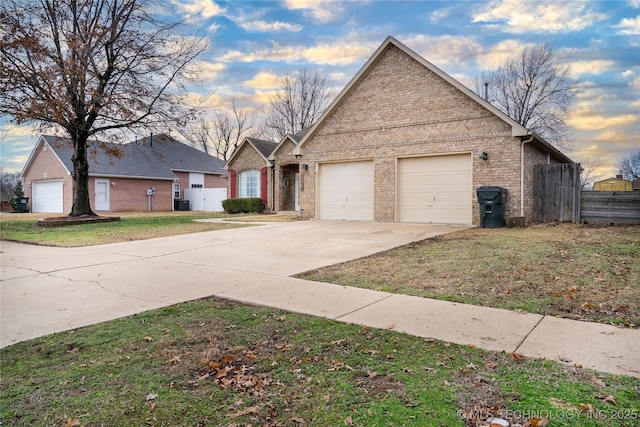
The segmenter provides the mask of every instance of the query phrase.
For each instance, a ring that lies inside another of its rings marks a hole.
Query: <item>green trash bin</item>
[[[505,226],[504,212],[504,208],[506,200],[507,190],[503,188],[495,186],[484,186],[477,189],[477,196],[480,207],[480,224],[482,228],[501,228]]]
[[[28,212],[27,206],[29,201],[29,197],[14,197],[14,202],[15,208],[17,213],[24,213]]]

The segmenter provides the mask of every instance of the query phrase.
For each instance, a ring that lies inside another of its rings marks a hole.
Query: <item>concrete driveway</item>
[[[256,303],[268,303],[269,295],[276,293],[309,297],[303,281],[287,277],[297,273],[361,257],[414,241],[454,231],[461,227],[414,224],[395,224],[348,222],[300,221],[184,235],[139,241],[79,248],[55,248],[2,242],[0,258],[2,273],[0,284],[0,347],[52,333],[72,329],[186,301],[213,295]],[[331,304],[338,308],[345,304],[339,298]],[[322,308],[312,314],[327,315]],[[253,301],[254,296],[262,294],[264,298]],[[255,288],[262,284],[269,284],[266,288]],[[342,307],[347,314],[351,307]]]

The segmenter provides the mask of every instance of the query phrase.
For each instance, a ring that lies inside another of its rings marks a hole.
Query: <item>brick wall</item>
[[[396,159],[407,156],[462,153],[471,153],[473,161],[472,191],[469,195],[473,202],[473,224],[479,224],[479,210],[475,189],[484,185],[497,185],[509,190],[505,216],[519,216],[520,200],[520,140],[511,136],[511,127],[434,73],[391,44],[377,59],[375,63],[343,99],[341,103],[321,124],[303,147],[301,163],[309,164],[309,171],[301,171],[301,206],[309,216],[316,217],[315,175],[318,163],[343,160],[374,159],[375,169],[374,220],[379,221],[395,221],[396,179]],[[479,159],[482,152],[490,154],[487,162]],[[531,187],[531,181],[526,182],[527,187]]]
[[[229,164],[228,170],[232,169],[237,171],[236,186],[239,181],[239,174],[244,171],[251,170],[256,170],[260,171],[264,166],[270,166],[266,160],[249,144],[245,142]],[[271,190],[273,178],[273,171],[271,167],[268,167],[267,176],[268,181],[267,186],[268,191],[267,198],[267,209],[273,209],[273,194]],[[232,181],[228,180],[227,185],[228,196],[232,194],[230,186]]]
[[[110,212],[147,212],[149,209],[147,189],[155,187],[155,195],[151,197],[151,211],[171,211],[173,208],[173,197],[172,186],[173,182],[169,180],[164,181],[147,179],[111,178],[92,177],[90,180],[89,190],[92,209],[94,209],[95,179],[109,179],[110,191]]]

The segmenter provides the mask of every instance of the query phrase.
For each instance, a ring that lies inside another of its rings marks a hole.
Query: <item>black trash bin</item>
[[[24,213],[28,212],[28,210],[27,206],[29,201],[29,197],[14,197],[14,201],[15,209],[17,213]]]
[[[484,186],[477,189],[477,195],[480,206],[480,224],[482,228],[499,228],[504,227],[505,223],[504,214],[504,208],[507,194],[507,190],[503,188],[495,186]]]
[[[189,200],[174,200],[174,210],[177,211],[189,211]]]

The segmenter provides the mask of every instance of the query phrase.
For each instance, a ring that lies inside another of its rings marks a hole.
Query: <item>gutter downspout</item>
[[[520,207],[520,217],[524,216],[524,148],[525,144],[532,142],[534,138],[533,134],[526,140],[521,140],[521,154],[520,177],[520,196],[521,200]]]

